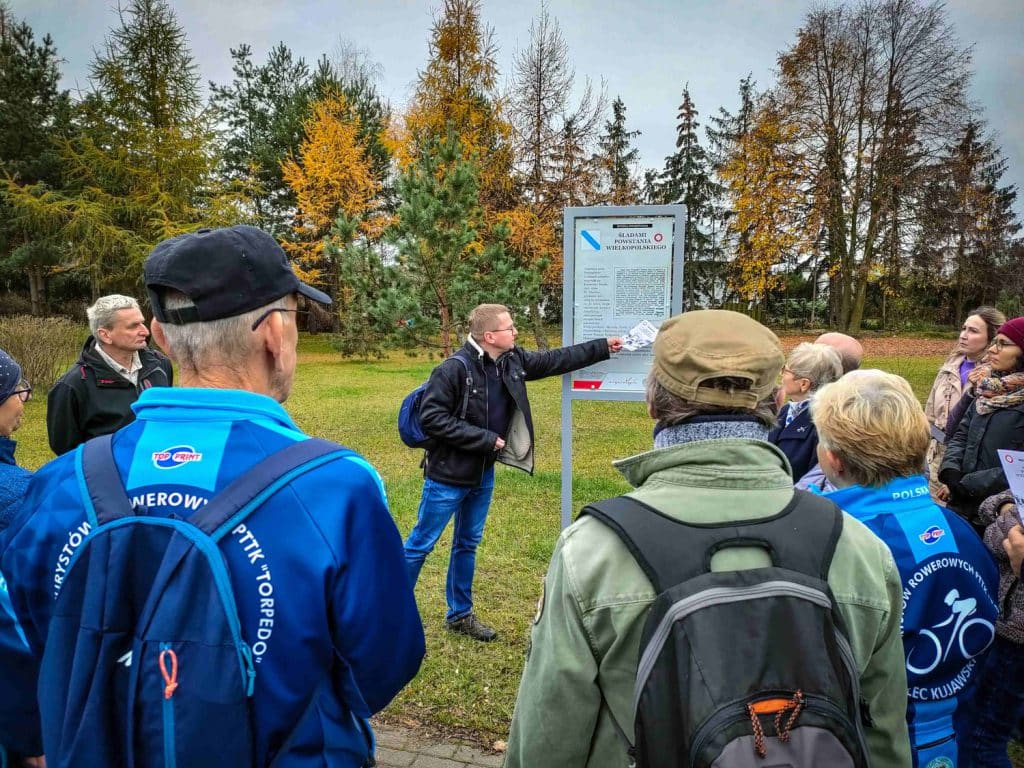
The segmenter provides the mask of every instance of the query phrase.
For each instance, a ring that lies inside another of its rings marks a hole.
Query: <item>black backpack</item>
[[[616,724],[639,768],[689,767],[694,768],[866,768],[869,764],[863,729],[858,670],[826,576],[842,529],[842,514],[832,502],[799,490],[780,513],[764,519],[710,525],[686,524],[624,495],[592,504],[581,511],[602,521],[622,539],[657,591],[643,629],[633,701],[635,742],[632,746]],[[771,556],[772,566],[740,571],[710,571],[712,555],[728,547],[762,547]]]

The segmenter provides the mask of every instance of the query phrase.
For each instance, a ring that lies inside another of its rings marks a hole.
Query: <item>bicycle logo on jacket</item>
[[[958,589],[951,589],[943,600],[950,609],[949,617],[930,627],[919,629],[914,643],[907,654],[906,664],[908,673],[921,676],[929,675],[942,665],[959,668],[985,651],[992,642],[995,635],[994,625],[983,617],[970,618],[977,613],[977,600],[972,597],[961,599]],[[930,698],[941,698],[933,694]]]

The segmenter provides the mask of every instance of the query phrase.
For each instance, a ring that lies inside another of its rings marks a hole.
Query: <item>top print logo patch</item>
[[[929,545],[938,542],[945,534],[944,529],[933,525],[920,534],[919,537],[922,542]]]
[[[203,454],[198,452],[191,446],[182,445],[155,452],[152,455],[154,466],[160,469],[170,469],[178,467],[191,462],[197,462],[202,461]]]

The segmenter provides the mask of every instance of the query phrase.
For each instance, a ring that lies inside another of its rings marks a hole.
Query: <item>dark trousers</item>
[[[973,677],[969,694],[962,700],[957,712],[956,726],[959,749],[958,768],[1012,768],[1007,753],[1009,738],[1014,728],[1024,715],[1024,646],[997,636],[992,646],[982,660]]]

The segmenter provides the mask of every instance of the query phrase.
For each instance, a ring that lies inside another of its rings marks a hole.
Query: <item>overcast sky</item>
[[[735,110],[738,81],[751,72],[761,88],[772,84],[776,54],[790,46],[811,2],[788,0],[549,0],[550,13],[559,21],[580,83],[586,77],[607,82],[610,99],[620,94],[627,107],[627,126],[643,133],[634,141],[641,153],[642,168],[660,167],[674,147],[676,113],[683,86],[688,83],[703,126],[720,105]],[[231,79],[230,48],[248,42],[258,63],[279,40],[310,62],[336,49],[343,38],[368,51],[383,67],[382,94],[399,108],[408,100],[417,72],[425,64],[432,10],[441,0],[288,0],[171,0],[200,70],[202,82],[228,83]],[[974,74],[969,96],[980,105],[1010,164],[1004,182],[1024,187],[1024,3],[1020,0],[952,0],[946,5],[961,44],[974,46]],[[64,60],[65,87],[87,87],[88,64],[115,20],[116,0],[9,0],[15,15],[28,21],[39,35],[50,32]],[[530,21],[540,8],[539,0],[483,0],[483,19],[495,29],[502,77],[511,76],[513,54],[528,43]],[[1018,197],[1017,214],[1024,214],[1024,201]]]

